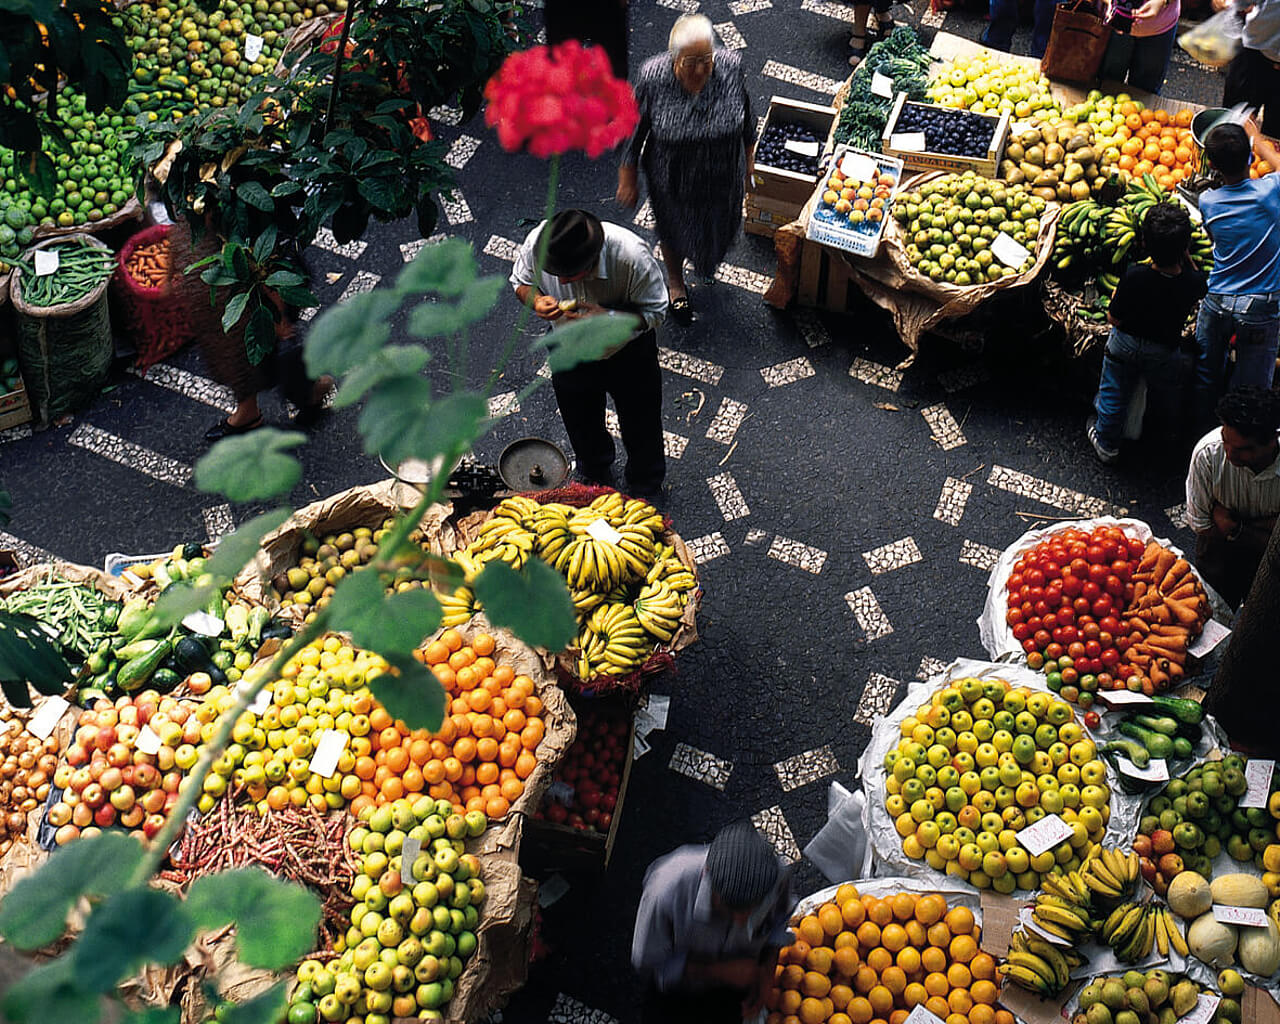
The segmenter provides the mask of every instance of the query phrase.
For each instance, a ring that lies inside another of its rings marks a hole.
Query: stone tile
[[[952,526],[957,526],[960,522],[973,489],[972,484],[949,476],[944,482],[943,487],[933,514],[934,518]]]
[[[1164,510],[1170,522],[1176,527],[1185,527],[1189,528],[1186,519],[1186,504],[1183,502]]]
[[[689,438],[664,430],[664,452],[667,458],[681,459],[688,444]],[[614,437],[621,438],[620,427],[616,412],[613,408],[607,406],[605,414],[605,423],[607,431]]]
[[[757,831],[767,839],[778,855],[788,863],[795,863],[800,860],[801,853],[780,806],[773,806],[764,809],[751,816],[751,821]]]
[[[365,271],[359,271],[349,283],[339,298],[339,302],[344,301],[354,295],[372,291],[377,287],[381,279],[379,275]]]
[[[947,668],[948,663],[936,658],[926,656],[922,658],[916,677],[920,681],[926,681],[939,675]]]
[[[1097,517],[1107,515],[1124,515],[1128,509],[1115,506],[1106,501],[1038,478],[1029,474],[995,464],[990,472],[987,483],[1011,493],[1085,517]]]
[[[157,480],[181,487],[190,483],[193,471],[190,466],[133,443],[82,421],[68,438],[68,443],[120,464]]]
[[[32,430],[30,426],[25,424],[12,427],[4,430],[0,430],[0,444],[8,443],[26,438],[32,436]]]
[[[744,268],[727,264],[721,264],[716,270],[714,280],[763,295],[771,285],[773,280],[771,275],[763,274]]]
[[[772,6],[771,0],[732,0],[727,5],[730,12],[734,17],[771,8]]]
[[[730,521],[748,516],[751,512],[736,482],[730,473],[723,472],[706,480],[713,496],[725,520]]]
[[[672,770],[713,787],[722,792],[732,772],[732,763],[684,743],[677,743],[670,761],[669,766]]]
[[[854,721],[869,726],[874,725],[877,718],[884,715],[895,703],[901,683],[893,678],[873,671],[869,676],[854,714]]]
[[[455,169],[463,169],[481,144],[481,140],[463,133],[452,142],[444,158],[445,163]]]
[[[747,546],[758,546],[771,537],[767,531],[756,529],[752,529],[747,532],[744,542]]]
[[[0,530],[0,549],[12,550],[17,557],[20,566],[25,567],[45,562],[61,560],[58,556],[42,548],[36,546],[6,532]]]
[[[417,239],[400,245],[399,248],[404,262],[411,262],[427,246],[443,241],[447,236],[443,234],[435,234],[426,239]]]
[[[854,18],[852,6],[839,3],[834,3],[827,0],[802,0],[800,8],[803,11],[816,14],[838,20],[852,22]]]
[[[944,450],[950,450],[965,445],[967,441],[955,419],[944,403],[923,408],[921,412],[930,428],[933,440]]]
[[[730,548],[720,532],[717,531],[707,535],[685,541],[695,562],[701,564],[730,553]]]
[[[973,364],[947,371],[938,375],[938,382],[947,393],[951,394],[990,380],[991,376],[986,366],[981,364]]]
[[[310,322],[320,311],[320,309],[316,307],[308,307],[301,310],[299,314],[299,319],[303,322]]]
[[[653,230],[656,225],[650,198],[646,197],[644,201],[639,207],[633,219],[633,223],[638,227],[649,230]]]
[[[547,1017],[547,1024],[618,1024],[617,1019],[599,1010],[592,1009],[585,1004],[563,993],[559,993]]]
[[[519,413],[520,407],[517,395],[513,390],[490,396],[487,401],[488,414],[492,419]]]
[[[538,30],[535,36],[535,42],[539,45],[547,45],[547,35],[545,25]]]
[[[696,13],[699,8],[698,0],[656,0],[659,6],[678,11],[682,13],[689,14]]]
[[[451,106],[442,105],[429,109],[427,118],[452,126],[458,126],[462,121],[462,110]]]
[[[790,792],[802,786],[834,774],[840,770],[840,766],[829,745],[795,755],[773,766],[784,792]]]
[[[148,369],[144,377],[132,366],[128,371],[151,383],[175,392],[229,414],[235,410],[237,403],[231,389],[208,379],[164,363],[158,363]]]
[[[549,380],[551,377],[551,371],[548,362],[544,361],[536,372],[536,375],[541,378]]]
[[[854,360],[848,372],[850,376],[864,383],[882,388],[894,392],[898,391],[902,383],[904,375],[902,371],[859,357]]]
[[[827,553],[817,548],[780,536],[775,536],[766,556],[816,575],[820,573],[827,558]]]
[[[826,327],[815,310],[801,308],[797,310],[794,316],[797,327],[810,349],[821,347],[831,343],[832,339]]]
[[[845,600],[863,632],[863,639],[869,642],[883,637],[893,632],[893,628],[883,611],[870,586],[845,594]]]
[[[692,378],[706,384],[717,385],[724,372],[724,368],[706,360],[667,348],[659,347],[659,366],[664,370]]]
[[[762,71],[762,75],[830,96],[834,95],[843,83],[819,74],[798,68],[771,59],[766,62]]]
[[[726,48],[739,50],[747,48],[747,42],[732,21],[714,24],[714,28]]]
[[[761,369],[760,373],[768,387],[774,388],[786,385],[815,375],[816,371],[808,359],[804,357],[799,357],[779,364]]]
[[[202,513],[206,529],[208,540],[212,541],[220,538],[234,531],[235,523],[231,507],[225,503],[204,509]]]
[[[961,564],[966,564],[989,572],[999,559],[1001,552],[995,548],[966,539],[962,543],[959,560]]]
[[[441,194],[439,198],[446,218],[452,226],[456,226],[474,221],[474,217],[461,191],[454,189],[452,196]]]
[[[484,254],[510,262],[514,262],[518,255],[521,244],[499,236],[495,235],[489,238],[483,249]]]
[[[913,538],[907,537],[865,552],[862,556],[872,574],[879,575],[922,561],[922,556]]]
[[[724,444],[731,444],[739,428],[747,415],[748,406],[744,403],[725,397],[722,401],[717,413],[708,426],[706,437]]]
[[[922,13],[920,17],[920,25],[940,29],[946,20],[947,12],[944,10],[934,11],[930,5]]]
[[[368,247],[368,242],[359,239],[343,244],[338,243],[331,230],[323,226],[317,233],[314,244],[325,251],[353,260],[359,259]]]

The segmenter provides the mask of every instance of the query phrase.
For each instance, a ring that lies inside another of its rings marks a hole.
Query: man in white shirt
[[[1262,109],[1265,120],[1262,125],[1264,132],[1269,135],[1280,133],[1280,0],[1259,0],[1251,4],[1246,0],[1211,0],[1214,11],[1221,11],[1232,5],[1239,11],[1244,23],[1240,50],[1227,67],[1224,84],[1223,106],[1230,107],[1240,103]]]
[[[1223,397],[1216,408],[1222,426],[1203,436],[1193,451],[1186,483],[1187,521],[1197,535],[1196,564],[1202,575],[1234,609],[1247,595],[1280,511],[1280,392],[1251,387],[1234,390]]]
[[[521,303],[532,303],[534,314],[549,322],[553,330],[560,324],[585,317],[624,312],[638,315],[644,323],[631,338],[595,361],[552,374],[552,382],[564,424],[577,460],[579,474],[590,483],[611,484],[615,446],[605,426],[605,396],[612,396],[628,460],[625,473],[629,492],[649,498],[659,495],[665,474],[661,410],[661,373],[657,359],[656,328],[665,318],[668,299],[663,271],[640,237],[620,226],[605,223],[583,210],[564,210],[531,231],[518,252],[509,281]],[[535,286],[534,274],[539,240],[544,229],[549,233],[544,266]]]

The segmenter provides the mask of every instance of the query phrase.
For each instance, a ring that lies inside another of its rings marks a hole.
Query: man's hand
[[[1215,501],[1211,513],[1212,520],[1216,529],[1226,536],[1233,534],[1239,528],[1240,524],[1234,513],[1224,505]]]
[[[563,315],[557,299],[549,295],[539,295],[534,299],[533,310],[536,316],[546,320],[557,320]]]
[[[757,965],[755,978],[742,1003],[742,1014],[744,1019],[754,1016],[762,1007],[766,996],[774,980],[776,957],[772,957],[766,961]]]
[[[594,303],[580,300],[572,310],[563,311],[562,314],[565,318],[571,320],[604,314],[608,312],[606,308]]]
[[[634,167],[623,166],[619,168],[618,183],[615,198],[619,204],[628,209],[634,208],[638,201],[638,170]]]

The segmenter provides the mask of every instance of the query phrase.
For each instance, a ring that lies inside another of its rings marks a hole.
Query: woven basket
[[[143,207],[136,197],[131,197],[117,212],[98,221],[67,227],[50,224],[37,225],[32,233],[36,239],[63,238],[74,235],[86,234],[95,235],[112,229],[136,220],[141,220],[143,216]]]
[[[10,298],[16,315],[19,360],[37,417],[41,422],[49,422],[86,406],[96,398],[107,379],[113,353],[113,344],[107,301],[107,279],[103,279],[91,293],[74,302],[52,307],[30,306],[22,298],[22,269],[16,266],[10,276]],[[46,239],[33,245],[23,256],[29,260],[37,250],[72,244],[80,244],[106,251],[108,247],[92,236],[82,235]]]
[[[193,338],[192,320],[175,294],[174,280],[182,274],[182,269],[173,258],[172,247],[165,241],[170,233],[170,225],[159,224],[144,229],[131,237],[117,256],[117,269],[111,280],[111,290],[124,321],[123,332],[134,338],[137,351],[136,367],[144,374],[148,368],[179,349]],[[169,270],[163,285],[150,287],[136,280],[129,269],[129,264],[136,250],[163,241],[169,257]]]

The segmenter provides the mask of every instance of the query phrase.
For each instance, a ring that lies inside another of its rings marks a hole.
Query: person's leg
[[[1033,34],[1030,55],[1037,58],[1043,57],[1048,44],[1054,15],[1057,4],[1057,0],[1035,0]]]
[[[1271,135],[1280,132],[1280,70],[1262,54],[1256,52],[1255,60],[1256,68],[1254,72],[1256,84],[1257,102],[1262,106],[1262,131]]]
[[[1184,361],[1180,351],[1153,343],[1145,343],[1141,363],[1141,372],[1147,383],[1147,412],[1144,422],[1154,425],[1157,429],[1156,436],[1167,439],[1180,434],[1181,406],[1181,389],[1184,371]]]
[[[1132,80],[1131,70],[1134,54],[1134,37],[1126,34],[1111,33],[1099,70],[1101,80],[1123,82],[1128,74]]]
[[[894,29],[895,25],[891,10],[892,0],[873,0],[872,7],[876,14],[877,23],[876,28],[877,34],[880,38],[884,38]]]
[[[1248,594],[1259,561],[1249,558],[1249,551],[1234,541],[1228,541],[1214,530],[1197,535],[1195,554],[1195,566],[1204,579],[1234,611]]]
[[[1256,101],[1253,97],[1253,91],[1250,70],[1252,65],[1251,50],[1243,47],[1228,64],[1225,72],[1222,105],[1228,108],[1241,103],[1256,105]]]
[[[684,256],[670,242],[660,241],[659,245],[666,273],[669,298],[673,300],[687,295],[687,288],[684,276]]]
[[[1138,362],[1141,346],[1137,339],[1113,327],[1105,347],[1098,391],[1094,403],[1096,418],[1094,425],[1095,447],[1102,449],[1099,453],[1118,454],[1129,402],[1142,371]]]
[[[1231,389],[1250,386],[1268,389],[1272,387],[1275,371],[1275,362],[1280,336],[1280,321],[1269,317],[1262,318],[1250,316],[1245,322],[1238,324],[1236,332],[1236,361],[1230,384]]]
[[[849,65],[856,66],[864,58],[869,47],[867,35],[867,27],[871,6],[870,0],[866,3],[854,3],[854,20],[849,43],[850,49]]]
[[[602,362],[582,363],[570,370],[553,373],[552,382],[563,421],[577,461],[578,472],[587,480],[607,482],[611,479],[611,468],[615,455],[615,446],[605,427],[605,372]]]
[[[607,361],[609,392],[613,398],[623,442],[628,458],[625,473],[630,490],[640,493],[651,493],[658,490],[665,478],[665,459],[663,439],[661,373],[657,356],[656,332],[651,330],[632,341],[620,352]]]
[[[1202,302],[1196,325],[1196,343],[1197,349],[1194,372],[1194,413],[1197,429],[1205,430],[1213,420],[1213,410],[1224,388],[1230,339],[1237,329],[1233,315],[1222,307],[1214,296],[1207,296]]]
[[[1013,35],[1017,24],[1018,14],[1017,0],[990,0],[989,11],[989,22],[980,40],[983,44],[991,48],[1007,51],[1011,50]]]
[[[1156,36],[1142,37],[1126,37],[1132,39],[1132,56],[1129,62],[1128,84],[1136,88],[1158,94],[1163,87],[1177,32],[1176,27]]]

